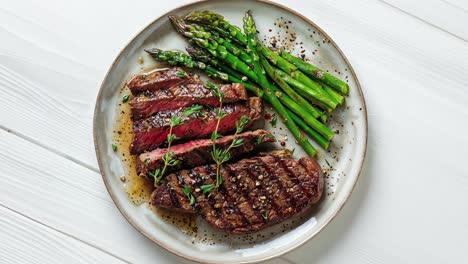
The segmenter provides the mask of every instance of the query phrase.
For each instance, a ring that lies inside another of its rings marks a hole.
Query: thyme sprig
[[[231,156],[231,149],[241,146],[244,142],[243,138],[237,138],[237,135],[243,131],[246,126],[249,122],[249,118],[242,116],[240,120],[236,121],[236,131],[234,135],[233,139],[230,145],[225,149],[217,148],[216,144],[216,140],[222,137],[218,132],[219,126],[221,121],[227,114],[222,111],[222,107],[224,100],[224,94],[220,91],[219,87],[210,82],[207,83],[207,88],[211,90],[213,94],[219,98],[219,107],[216,111],[218,120],[214,131],[211,136],[213,148],[211,152],[211,156],[213,160],[216,164],[216,183],[214,188],[218,189],[221,184],[222,184],[223,180],[220,174],[220,168],[222,164],[230,160]]]
[[[186,195],[190,202],[190,206],[194,205],[196,200],[192,193],[191,192],[189,186],[185,185],[184,184],[184,188],[183,191],[185,195]]]
[[[192,105],[184,110],[180,116],[177,115],[170,118],[169,121],[169,132],[167,136],[167,150],[165,154],[163,154],[162,158],[164,162],[164,165],[162,169],[158,168],[153,172],[149,172],[150,176],[154,177],[155,184],[159,184],[164,176],[167,169],[169,167],[177,165],[179,162],[174,152],[171,151],[172,142],[179,138],[174,134],[172,133],[174,127],[178,126],[183,124],[182,117],[186,117],[190,116],[194,114],[199,114],[203,108],[202,106],[198,105]]]

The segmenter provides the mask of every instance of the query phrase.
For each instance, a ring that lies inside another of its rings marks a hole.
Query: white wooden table
[[[468,263],[468,99],[468,0],[432,0],[290,1],[282,0],[281,3],[301,12],[327,31],[345,52],[358,74],[366,97],[369,116],[369,143],[367,160],[358,185],[345,207],[338,216],[318,237],[299,249],[269,263]],[[95,98],[104,75],[114,58],[132,36],[158,16],[188,0],[157,1],[152,0],[128,1],[66,1],[0,0],[0,263],[116,263],[121,262],[144,263],[188,263],[163,250],[141,235],[127,223],[112,202],[104,186],[97,166],[92,137],[92,121]]]

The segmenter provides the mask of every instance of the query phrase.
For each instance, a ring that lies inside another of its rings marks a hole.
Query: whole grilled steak
[[[220,172],[223,180],[218,192],[214,189],[204,194],[201,190],[203,185],[215,184],[216,178],[216,165],[208,165],[178,172],[168,175],[164,184],[159,186],[151,195],[150,203],[154,206],[166,208],[189,213],[198,213],[213,227],[230,233],[237,234],[251,233],[298,215],[304,212],[320,199],[324,188],[324,179],[319,166],[313,158],[302,158],[298,160],[276,154],[272,154],[242,160],[235,163],[222,165]],[[195,199],[191,205],[189,196],[184,192],[184,188],[188,188]]]
[[[159,111],[172,110],[196,104],[211,106],[215,107],[219,105],[219,100],[205,85],[198,81],[194,82],[192,81],[181,84],[172,86],[168,88],[150,91],[146,91],[135,97],[129,102],[133,119],[135,120],[147,117]],[[242,84],[235,83],[233,84],[220,85],[220,89],[224,94],[224,103],[231,103],[239,101],[244,101],[248,99],[247,92]]]
[[[172,172],[184,168],[191,168],[202,165],[213,163],[211,152],[213,147],[211,139],[199,139],[172,146],[171,150],[179,161],[176,166],[168,167]],[[232,159],[236,158],[243,154],[251,151],[258,145],[265,142],[274,142],[275,138],[267,131],[261,129],[253,131],[248,131],[237,135],[236,138],[240,139],[244,142],[241,146],[232,149],[230,153]],[[137,158],[137,171],[140,176],[148,176],[150,172],[160,169],[164,166],[163,155],[167,152],[167,148],[158,148],[158,149],[148,152],[140,154]],[[216,140],[216,147],[222,149],[226,149],[232,142],[234,138],[233,134]]]
[[[158,69],[151,72],[138,75],[131,79],[127,84],[133,95],[135,95],[146,90],[157,90],[167,88],[172,86],[181,84],[199,78],[187,73],[184,69],[179,67],[174,68],[166,69]]]
[[[180,116],[182,124],[173,128],[172,132],[177,138],[182,139],[204,138],[209,136],[215,130],[217,122],[217,109],[204,108],[200,113],[193,114],[187,117],[183,116],[184,108],[181,109],[161,111],[148,118],[134,121],[133,132],[134,130],[134,138],[131,147],[131,154],[139,154],[145,151],[152,151],[165,142],[170,129],[169,120],[174,116]],[[236,121],[240,120],[243,115],[250,119],[248,126],[250,125],[261,116],[262,106],[260,98],[256,97],[252,97],[246,102],[223,105],[222,110],[226,115],[221,121],[217,133],[222,134],[236,129]]]

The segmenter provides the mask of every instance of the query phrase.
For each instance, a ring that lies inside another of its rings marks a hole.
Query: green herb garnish
[[[262,144],[260,143],[264,142],[264,139],[268,139],[272,138],[275,139],[275,137],[271,134],[265,134],[260,135],[257,139],[257,144]]]
[[[145,159],[143,163],[144,163],[145,166],[148,166],[149,162],[150,159],[148,158],[146,159]]]
[[[188,197],[190,201],[190,205],[193,205],[195,202],[195,198],[191,192],[189,186],[185,185],[183,190],[184,194]]]
[[[114,143],[112,143],[112,146],[111,144],[113,151],[117,151],[117,145]]]
[[[180,71],[178,71],[177,74],[178,77],[182,77],[186,76],[186,72]]]
[[[195,104],[196,105],[193,105],[187,108],[183,111],[183,115],[185,116],[189,116],[196,113],[200,113],[200,112],[203,108],[203,106]]]
[[[266,210],[263,214],[262,212],[262,217],[266,220],[268,220],[268,213]]]
[[[215,185],[214,184],[210,184],[208,185],[203,185],[199,188],[202,190],[203,194],[205,194],[211,191],[211,190],[215,188]]]
[[[244,140],[240,138],[237,138],[237,135],[242,132],[245,127],[250,121],[246,116],[241,116],[240,120],[236,121],[236,131],[233,137],[231,144],[225,149],[220,149],[216,147],[216,140],[222,137],[222,135],[218,134],[219,125],[221,121],[227,114],[221,111],[224,100],[224,95],[217,86],[208,81],[207,87],[211,90],[213,94],[219,98],[219,107],[217,111],[217,115],[218,119],[215,129],[211,136],[213,147],[211,152],[211,156],[213,160],[216,164],[216,183],[215,188],[218,189],[221,184],[223,180],[220,174],[220,166],[231,158],[231,149],[241,146],[244,142]]]
[[[274,113],[270,122],[270,123],[274,128],[277,124],[277,117],[276,113]]]
[[[167,140],[168,144],[166,153],[162,155],[163,162],[164,160],[164,165],[162,169],[157,169],[153,172],[148,173],[151,176],[155,178],[155,184],[159,184],[163,178],[164,175],[168,167],[177,165],[179,162],[174,152],[171,152],[171,146],[173,141],[179,139],[177,136],[172,133],[174,127],[178,126],[183,124],[181,116],[174,116],[170,118],[169,123],[170,127],[169,132],[167,136]],[[203,107],[198,105],[193,105],[193,106],[186,108],[182,114],[182,117],[186,117],[200,112]]]
[[[124,103],[128,102],[129,98],[129,96],[131,95],[127,94],[123,96],[122,99],[122,103]]]

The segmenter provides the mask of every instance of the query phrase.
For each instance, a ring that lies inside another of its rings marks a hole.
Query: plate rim
[[[338,206],[336,211],[332,213],[330,217],[324,220],[324,224],[315,232],[302,241],[294,245],[287,249],[259,259],[243,261],[238,263],[256,263],[270,260],[291,252],[301,247],[322,232],[339,213],[347,202],[352,194],[361,175],[367,155],[368,133],[368,121],[367,108],[364,95],[358,78],[355,71],[350,62],[343,52],[335,42],[323,29],[308,18],[297,11],[282,4],[274,2],[270,0],[254,0],[254,2],[268,4],[291,13],[292,14],[301,18],[309,24],[316,28],[323,36],[327,38],[348,66],[348,69],[355,80],[358,93],[362,101],[362,109],[364,116],[364,129],[365,133],[364,140],[364,149],[355,180],[349,192]],[[188,3],[180,5],[167,11],[163,14],[156,18],[136,33],[126,44],[115,58],[107,71],[103,80],[101,83],[98,94],[96,98],[93,119],[93,138],[96,156],[100,173],[107,191],[116,207],[126,220],[131,225],[139,232],[158,246],[178,256],[191,261],[210,264],[214,262],[187,255],[172,248],[162,243],[148,233],[143,228],[133,221],[115,197],[116,195],[111,188],[103,169],[104,165],[101,159],[101,153],[97,141],[97,120],[98,104],[101,100],[104,85],[110,73],[119,58],[120,59],[130,43],[137,39],[140,34],[159,20],[174,11],[206,2],[214,2],[211,0],[194,0]],[[219,3],[224,1],[213,0]]]

